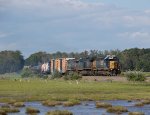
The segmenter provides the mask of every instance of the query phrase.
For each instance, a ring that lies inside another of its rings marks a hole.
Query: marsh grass
[[[129,112],[129,114],[127,115],[146,115],[144,113],[140,112]]]
[[[10,108],[10,105],[6,104],[2,105],[1,104],[1,108]]]
[[[96,102],[96,108],[105,108],[112,107],[112,105],[108,103],[100,102]]]
[[[0,108],[0,111],[4,111],[6,113],[16,113],[20,112],[20,110],[16,108]]]
[[[37,109],[32,107],[27,107],[26,109],[26,113],[29,114],[34,114],[39,113],[41,112]]]
[[[46,100],[48,101],[44,101],[43,100],[42,105],[47,106],[53,107],[54,106],[58,105],[62,105],[62,102],[58,101],[52,101]]]
[[[45,115],[73,115],[73,113],[69,111],[65,110],[60,111],[62,110],[54,110],[56,111],[51,111],[47,112],[47,114]]]
[[[0,111],[0,115],[7,115],[7,113],[5,111],[1,110]]]
[[[16,102],[12,105],[15,107],[25,107],[25,106],[24,102]]]
[[[81,104],[79,100],[72,99],[68,101],[63,103],[63,106],[68,107],[72,106],[79,105]]]
[[[46,80],[36,79],[30,79],[30,82],[25,81],[27,80],[22,79],[22,81],[6,80],[0,80],[0,93],[1,99],[0,97],[0,102],[8,102],[11,104],[13,104],[17,102],[34,101],[52,100],[57,101],[68,101],[68,99],[74,99],[83,101],[90,100],[112,100],[116,99],[120,100],[124,99],[129,100],[133,100],[138,98],[141,99],[150,99],[150,83],[145,83],[133,82],[135,83],[130,82],[126,83],[114,82],[110,83],[108,82],[82,81],[77,85],[76,81],[71,81],[71,85],[68,81],[60,80],[47,80],[47,82],[44,81]]]
[[[16,100],[12,99],[11,99],[7,101],[8,103],[8,104],[12,105],[17,102]]]
[[[141,102],[137,103],[136,102],[135,106],[140,107],[144,106],[145,105]]]
[[[150,104],[150,100],[145,100],[141,102],[144,104],[145,105]]]
[[[120,114],[124,112],[128,112],[127,108],[126,108],[122,106],[113,106],[108,108],[107,107],[107,112],[111,113],[115,113]]]
[[[138,107],[150,104],[150,100],[143,100],[143,101],[135,104],[135,106],[140,106]]]

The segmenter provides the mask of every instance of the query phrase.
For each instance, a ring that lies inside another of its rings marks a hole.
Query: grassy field
[[[112,82],[108,81],[104,82],[94,81],[79,81],[79,84],[75,81],[54,80],[43,80],[39,79],[21,80],[16,80],[16,81],[12,79],[2,80],[1,78],[0,83],[0,102],[6,102],[11,100],[24,101],[35,101],[48,100],[52,100],[63,101],[71,99],[88,100],[109,100],[120,99],[130,100],[137,99],[150,99],[150,83],[126,82]]]
[[[143,72],[145,77],[150,77],[150,72]]]

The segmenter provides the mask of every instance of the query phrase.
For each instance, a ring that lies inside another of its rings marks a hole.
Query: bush
[[[64,77],[65,80],[77,80],[82,78],[83,77],[79,74],[75,72],[74,72],[70,74],[65,76]]]
[[[23,78],[29,77],[33,77],[34,76],[32,71],[30,70],[32,69],[26,68],[22,70],[21,75]]]
[[[62,76],[62,75],[59,71],[55,71],[52,75],[51,78],[53,79],[57,78],[61,78]]]
[[[142,72],[140,71],[129,71],[125,73],[125,77],[126,76],[128,81],[145,81],[146,79],[146,78]]]
[[[21,72],[21,76],[24,78],[34,77],[35,76],[39,78],[47,79],[48,77],[49,76],[45,74],[41,74],[39,71],[35,71],[30,68],[24,68]]]

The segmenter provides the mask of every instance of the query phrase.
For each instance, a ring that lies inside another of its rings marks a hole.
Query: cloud
[[[146,26],[150,26],[150,15],[145,15],[143,11],[143,14],[134,15],[130,16],[132,15],[127,16],[123,16],[123,19],[127,26],[133,27]]]
[[[10,33],[0,32],[0,38],[4,38],[12,34],[13,33]]]
[[[150,14],[150,9],[148,9],[144,11],[146,14]]]
[[[149,42],[150,42],[150,33],[148,32],[142,32],[139,31],[135,32],[126,32],[118,34],[118,37],[120,37],[132,40],[136,41]]]
[[[17,50],[17,44],[15,43],[0,43],[0,50]]]
[[[6,49],[10,48],[14,49],[18,49],[22,51],[26,54],[36,51],[40,50],[52,52],[59,50],[62,51],[81,51],[87,49],[117,49],[129,47],[136,46],[136,44],[130,45],[125,41],[129,41],[133,43],[140,43],[141,40],[144,46],[148,47],[147,43],[150,43],[149,37],[150,23],[150,16],[149,9],[145,10],[131,10],[119,7],[114,5],[101,3],[102,2],[89,2],[78,0],[0,0],[0,17],[0,23],[1,31],[5,31],[0,33],[0,38],[6,38],[1,40],[2,47],[4,47],[0,49]],[[15,34],[9,34],[13,32]]]
[[[56,9],[63,8],[69,8],[78,10],[81,9],[88,8],[92,8],[101,6],[105,6],[104,5],[103,3],[89,3],[83,2],[79,0],[20,0],[22,1],[18,0],[2,0],[0,1],[1,5],[10,6],[20,8],[24,9],[23,8],[29,9],[28,8],[36,9],[39,8],[50,10],[53,8],[58,8]]]

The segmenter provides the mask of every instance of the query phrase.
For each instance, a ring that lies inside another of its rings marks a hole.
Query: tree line
[[[0,54],[0,74],[8,73],[17,72],[23,68],[25,60],[24,60],[23,56],[22,56],[20,51],[1,51]]]
[[[134,48],[130,48],[132,49],[126,49],[122,51],[118,50],[107,50],[103,51],[97,50],[84,51],[79,53],[80,52],[73,52],[69,53],[63,52],[49,53],[43,52],[39,52],[32,54],[26,59],[24,59],[22,53],[19,51],[1,51],[0,54],[0,74],[7,73],[15,72],[19,72],[25,66],[36,66],[42,64],[42,63],[50,61],[50,59],[59,58],[65,58],[67,57],[80,59],[78,58],[84,58],[88,57],[91,58],[104,57],[107,55],[115,55],[120,59],[120,63],[122,71],[133,70],[141,70],[147,72],[149,72],[150,70],[150,48],[144,49]]]

